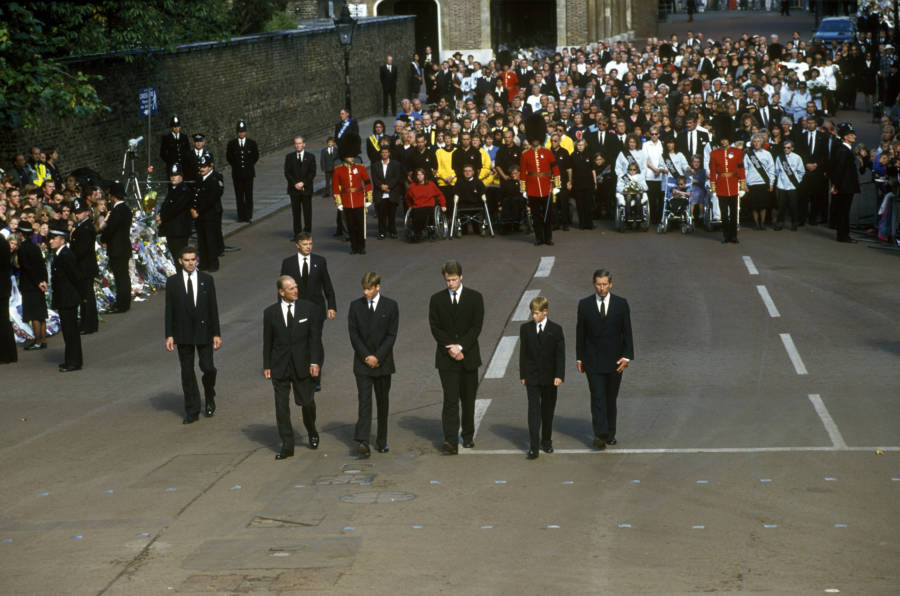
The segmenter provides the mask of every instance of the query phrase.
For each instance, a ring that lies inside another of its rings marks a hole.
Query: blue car
[[[818,42],[830,45],[833,42],[843,43],[844,42],[852,42],[856,37],[856,27],[853,21],[846,17],[829,17],[821,20],[818,28],[812,38],[812,42]]]

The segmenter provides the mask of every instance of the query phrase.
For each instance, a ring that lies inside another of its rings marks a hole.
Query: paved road
[[[318,395],[322,447],[310,452],[299,434],[297,457],[278,463],[271,386],[261,378],[260,311],[273,300],[280,259],[293,251],[284,211],[234,233],[229,242],[244,248],[225,257],[217,279],[225,345],[217,355],[220,397],[215,418],[184,427],[176,357],[162,349],[162,296],[137,304],[128,315],[109,316],[98,334],[85,337],[86,369],[60,376],[61,342],[2,369],[0,400],[0,579],[5,594],[309,593],[433,593],[511,594],[740,592],[894,594],[899,583],[900,459],[896,371],[900,353],[896,255],[836,243],[830,230],[742,232],[740,245],[721,246],[715,234],[614,233],[605,225],[592,232],[557,233],[555,247],[534,248],[525,237],[473,238],[411,246],[399,241],[370,241],[367,257],[350,256],[344,243],[332,238],[330,216],[315,224],[316,251],[328,256],[338,295],[339,318],[326,324],[323,391]],[[568,378],[561,390],[553,440],[557,453],[526,462],[525,396],[514,371],[518,348],[482,382],[477,449],[452,458],[439,455],[441,397],[426,320],[427,296],[441,287],[440,263],[454,257],[465,265],[465,282],[485,293],[487,314],[481,343],[486,365],[519,327],[514,315],[525,291],[539,291],[551,299],[551,315],[568,333]],[[591,453],[587,384],[574,370],[574,307],[590,290],[590,272],[601,265],[614,271],[614,291],[631,300],[637,358],[626,374],[620,399],[619,446],[604,453]],[[396,352],[389,453],[358,461],[351,442],[356,406],[346,331],[346,305],[359,294],[359,278],[369,268],[384,275],[383,292],[399,300],[402,324]]]

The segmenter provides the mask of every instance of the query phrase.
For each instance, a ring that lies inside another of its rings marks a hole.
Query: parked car
[[[844,17],[828,17],[821,20],[818,28],[813,35],[812,41],[827,44],[834,42],[840,43],[853,41],[856,36],[856,28],[855,24],[850,18]]]

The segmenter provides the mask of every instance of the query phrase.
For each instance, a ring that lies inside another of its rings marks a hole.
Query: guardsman
[[[359,136],[354,133],[346,133],[338,140],[339,152],[343,164],[335,168],[332,179],[332,191],[338,211],[343,212],[350,238],[351,254],[365,254],[366,227],[365,214],[372,201],[372,183],[367,169],[361,164],[355,162],[356,156],[360,153],[361,143]]]
[[[160,149],[160,157],[165,164],[168,171],[175,162],[185,164],[190,152],[190,147],[187,136],[181,129],[181,121],[177,115],[173,115],[169,123],[171,131],[162,137]]]
[[[737,232],[739,192],[745,191],[745,175],[743,154],[741,150],[730,146],[729,131],[723,126],[719,133],[720,148],[711,152],[709,159],[709,174],[711,191],[717,195],[721,216],[723,232],[722,243],[732,242],[738,244]]]
[[[80,291],[81,275],[75,256],[67,244],[68,235],[65,222],[55,222],[51,228],[49,243],[53,255],[51,269],[52,307],[58,311],[60,319],[60,325],[65,345],[65,360],[59,366],[59,372],[69,372],[81,369],[83,363],[81,341],[78,328],[77,311],[82,299]]]
[[[554,202],[561,185],[559,169],[553,153],[543,146],[546,135],[546,122],[541,115],[535,114],[526,119],[526,136],[531,148],[523,151],[520,160],[520,189],[527,199],[532,218],[535,235],[535,245],[553,245],[552,236],[552,210],[549,203]]]
[[[503,50],[498,55],[498,61],[501,65],[502,71],[499,75],[499,79],[507,94],[507,102],[511,103],[514,97],[518,94],[519,88],[519,82],[518,77],[515,71],[511,69],[512,56],[509,51]]]
[[[255,175],[255,165],[259,159],[258,145],[253,139],[247,138],[247,127],[244,120],[240,120],[236,126],[237,137],[229,141],[226,151],[226,158],[232,170],[232,177],[235,193],[238,217],[238,221],[248,223],[252,221],[253,209],[253,187]]]
[[[84,198],[78,197],[73,200],[73,212],[77,223],[71,237],[70,247],[75,256],[82,277],[79,288],[81,296],[80,315],[80,333],[83,335],[98,332],[98,317],[94,287],[94,279],[100,275],[96,257],[96,233],[91,216],[91,210]]]
[[[168,248],[177,269],[180,270],[180,250],[187,245],[192,229],[191,207],[193,206],[194,192],[184,181],[183,173],[180,164],[174,164],[169,171],[169,179],[170,183],[167,194],[156,217],[159,236],[166,237]]]
[[[220,248],[219,244],[221,231],[221,197],[224,191],[224,182],[220,173],[214,170],[214,164],[210,153],[205,153],[201,158],[199,165],[199,175],[191,214],[196,222],[199,247],[199,265],[202,270],[209,272],[216,272],[219,267],[218,257]]]

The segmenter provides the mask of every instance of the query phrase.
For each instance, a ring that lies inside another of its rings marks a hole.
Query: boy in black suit
[[[198,420],[200,409],[200,395],[194,368],[194,351],[198,354],[205,397],[205,416],[212,417],[215,411],[215,383],[217,371],[214,365],[213,352],[222,346],[214,279],[209,273],[197,271],[198,259],[197,249],[190,245],[182,248],[179,258],[181,270],[167,279],[165,310],[165,348],[172,353],[177,348],[181,372],[181,379],[185,402],[185,416],[182,424],[190,424]]]
[[[520,340],[519,375],[522,383],[526,388],[528,400],[528,423],[530,443],[527,459],[536,459],[539,454],[539,445],[547,453],[552,453],[552,423],[557,397],[557,389],[564,381],[565,359],[565,343],[562,327],[548,319],[549,303],[546,297],[538,296],[531,300],[530,305],[532,321],[522,324],[520,328]]]
[[[395,372],[393,350],[399,326],[399,311],[397,302],[380,294],[380,276],[374,272],[367,272],[362,279],[363,296],[353,301],[349,306],[348,323],[350,340],[354,351],[353,370],[357,383],[359,407],[354,439],[359,442],[358,452],[365,457],[370,456],[369,439],[371,432],[372,406],[372,391],[374,386],[377,408],[377,424],[376,449],[383,454],[389,450],[387,443],[387,428],[391,375]]]
[[[316,449],[319,444],[319,437],[316,427],[316,405],[314,400],[313,379],[318,374],[324,351],[321,339],[321,324],[318,307],[308,301],[298,299],[298,286],[291,276],[283,275],[278,278],[277,285],[280,301],[266,308],[263,315],[263,375],[272,381],[275,399],[277,425],[282,445],[275,458],[281,460],[294,455],[294,437],[290,417],[289,396],[293,387],[295,402],[300,405],[303,422],[308,434],[311,449]]]
[[[68,236],[65,222],[55,222],[50,231],[49,247],[55,254],[52,262],[51,271],[52,307],[59,312],[61,330],[65,344],[65,361],[59,365],[60,372],[76,371],[82,368],[82,350],[77,317],[77,310],[81,303],[80,289],[82,276],[77,264],[75,255],[67,245]]]

